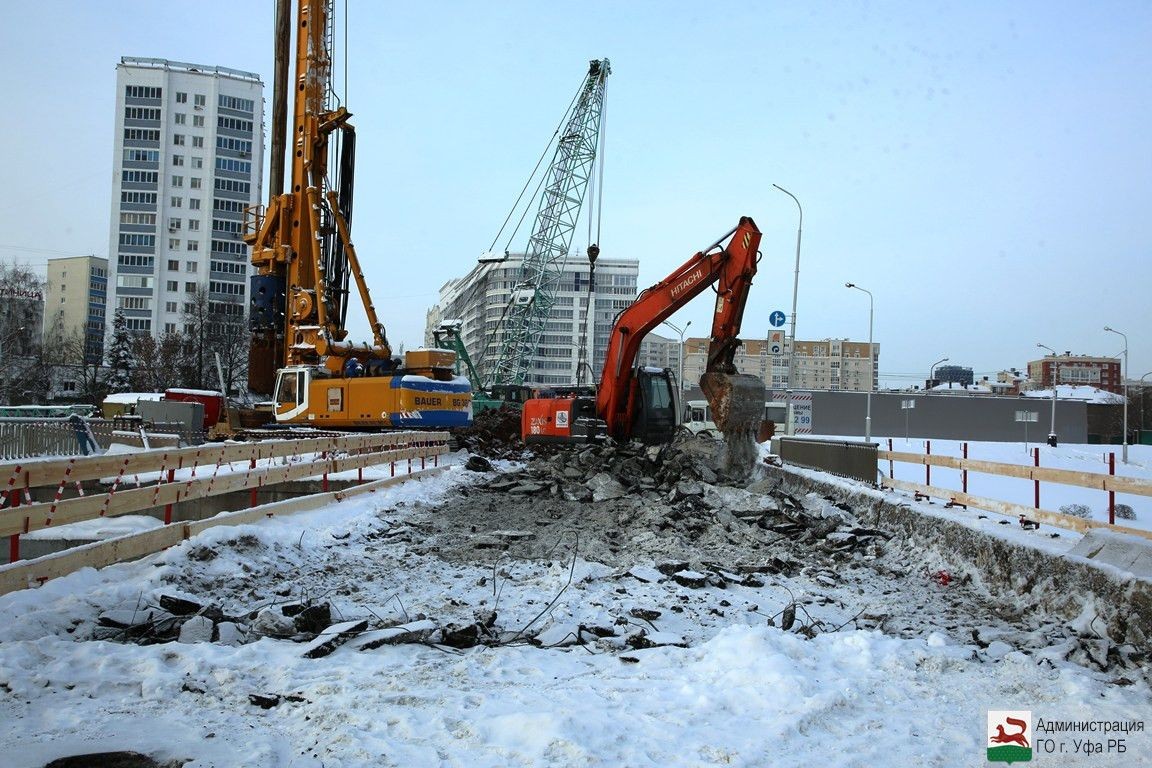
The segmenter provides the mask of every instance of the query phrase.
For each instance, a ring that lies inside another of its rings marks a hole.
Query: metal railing
[[[789,437],[773,439],[778,445],[776,452],[785,463],[828,472],[874,484],[878,481],[878,444],[872,443],[832,440],[817,440]]]
[[[0,460],[17,460],[47,456],[81,456],[82,452],[74,428],[66,418],[14,418],[0,418]],[[203,429],[194,430],[181,423],[163,424],[144,423],[130,428],[135,436],[142,425],[148,433],[176,434],[183,445],[196,445],[205,441]],[[107,448],[115,439],[114,431],[124,426],[107,419],[87,419],[86,422],[100,448]]]

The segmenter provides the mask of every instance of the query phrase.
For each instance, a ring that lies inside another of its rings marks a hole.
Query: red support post
[[[1038,478],[1034,478],[1034,506],[1038,511],[1040,508],[1040,482]],[[1040,452],[1038,447],[1033,449],[1034,455],[1034,467],[1040,467]]]
[[[322,476],[322,492],[329,492],[329,481],[327,467]],[[327,451],[321,453],[321,459],[327,459]]]
[[[20,533],[10,535],[10,547],[9,562],[14,563],[20,559]],[[10,488],[9,493],[9,506],[12,508],[20,507],[21,497],[19,488]]]
[[[1115,491],[1108,491],[1109,524],[1115,524]],[[1111,452],[1109,455],[1109,475],[1115,476],[1115,453]]]
[[[964,467],[961,472],[962,476],[962,492],[966,494],[968,489],[968,470]],[[968,443],[964,442],[962,445],[962,458],[966,460],[968,457]]]
[[[926,470],[926,478],[925,485],[931,486],[931,464],[927,463],[925,464]],[[931,442],[929,439],[926,443],[926,456],[931,456]]]
[[[257,490],[258,484],[250,488],[249,498],[250,504],[250,508],[257,506]],[[256,458],[254,457],[250,459],[250,464],[249,468],[250,472],[256,468],[257,464]]]
[[[164,521],[165,525],[171,524],[173,515],[173,503],[169,503],[165,505],[164,514]],[[167,483],[169,484],[173,483],[175,470],[170,468],[167,473]]]
[[[894,462],[891,456],[893,449],[893,442],[892,438],[888,438],[888,450],[890,454],[889,461],[889,475],[890,479],[894,479]]]

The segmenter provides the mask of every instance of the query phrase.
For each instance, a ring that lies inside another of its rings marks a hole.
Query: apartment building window
[[[170,292],[174,292],[178,290],[178,281],[170,280],[166,282],[166,290]]]
[[[182,197],[174,196],[170,198],[170,203],[171,207],[177,208],[182,207]]]
[[[176,92],[176,103],[187,103],[187,92]]]
[[[168,322],[164,324],[164,329],[165,333],[175,333],[176,327],[175,323]]]
[[[165,311],[171,313],[175,313],[177,310],[177,302],[173,301],[169,301],[165,303]]]
[[[195,148],[204,148],[204,138],[201,136],[192,136],[192,146]]]
[[[186,113],[176,113],[174,116],[174,120],[175,124],[180,125],[184,125],[186,122]]]
[[[184,155],[174,154],[172,157],[172,166],[184,166]]]
[[[130,98],[153,99],[159,99],[162,95],[162,90],[160,87],[148,86],[130,85],[126,87],[126,97]]]
[[[168,242],[168,248],[171,250],[176,250],[180,248],[181,239],[177,238],[170,238]]]
[[[204,94],[194,94],[194,106],[202,108],[206,105],[206,98]]]
[[[167,269],[170,271],[179,271],[179,261],[170,259],[167,262]]]
[[[174,175],[171,178],[171,185],[174,187],[183,187],[184,176]]]
[[[193,282],[185,282],[185,293],[195,293],[197,288],[197,283]]]
[[[205,123],[204,122],[204,115],[193,115],[193,127],[203,127]]]
[[[199,241],[188,241],[187,246],[187,251],[199,251]]]
[[[201,200],[198,198],[190,198],[189,203],[189,208],[193,210],[199,210],[201,207]]]
[[[200,220],[196,219],[188,219],[188,229],[192,231],[198,231],[200,228]]]
[[[190,188],[195,189],[200,189],[202,185],[202,177],[190,177]]]
[[[169,231],[182,229],[182,220],[178,218],[173,218],[169,220]]]
[[[173,141],[174,145],[182,146],[185,145],[185,136],[182,134],[173,134]]]
[[[156,150],[149,150],[128,148],[124,150],[123,158],[125,162],[155,163],[159,162],[159,152]]]
[[[190,273],[196,273],[198,266],[197,262],[193,261],[186,261],[186,271]]]

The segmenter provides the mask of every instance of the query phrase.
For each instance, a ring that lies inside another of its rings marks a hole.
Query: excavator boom
[[[718,427],[726,433],[742,430],[755,431],[763,415],[764,387],[758,378],[737,373],[733,360],[740,343],[738,336],[750,286],[756,271],[761,233],[752,218],[744,216],[737,226],[707,248],[697,253],[662,281],[645,290],[617,319],[610,338],[596,408],[608,424],[609,435],[624,434],[636,417],[637,400],[633,395],[633,367],[643,338],[706,288],[715,284],[716,301],[707,364],[701,386],[712,406]]]
[[[630,306],[619,314],[612,330],[596,400],[588,397],[537,399],[526,401],[522,417],[522,435],[526,442],[589,440],[604,433],[618,440],[638,438],[655,443],[670,439],[679,421],[671,372],[635,367],[642,338],[709,286],[717,293],[707,364],[700,384],[712,406],[717,425],[729,440],[729,466],[746,461],[754,452],[753,437],[764,415],[764,384],[756,377],[738,373],[733,358],[741,342],[738,336],[751,283],[756,272],[761,234],[752,218],[742,217],[738,225],[709,247],[697,253],[666,278],[642,292]]]

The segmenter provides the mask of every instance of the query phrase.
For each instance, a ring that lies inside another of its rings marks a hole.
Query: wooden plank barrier
[[[877,459],[940,467],[1038,481],[1050,482],[1112,492],[1146,496],[1152,496],[1152,482],[1141,479],[1096,473],[1057,469],[926,454],[921,454],[880,450]]]
[[[879,450],[878,459],[917,464],[1037,481],[1041,481],[1112,492],[1148,496],[1152,496],[1152,482],[1106,474],[1064,470],[936,455]],[[881,487],[913,492],[924,496],[945,499],[954,504],[972,507],[1015,517],[1023,515],[1027,518],[1083,533],[1092,528],[1103,528],[1152,540],[1152,531],[1082,518],[1053,511],[977,496],[960,491],[882,476]]]
[[[253,523],[268,518],[315,510],[339,501],[412,479],[434,475],[447,468],[439,466],[363,484],[343,491],[314,494],[229,513],[225,513],[200,521],[178,523],[105,541],[85,545],[32,560],[23,561],[0,567],[0,594],[37,586],[50,579],[63,576],[85,567],[98,568],[162,551],[213,527],[224,525],[232,526]]]
[[[12,560],[16,559],[18,535],[45,528],[166,506],[166,520],[170,521],[170,506],[180,502],[313,477],[327,477],[331,474],[390,462],[405,461],[433,458],[448,452],[448,433],[399,432],[390,433],[204,446],[177,450],[169,449],[105,456],[42,460],[0,465],[0,476],[7,475],[8,508],[0,509],[0,536],[13,537]],[[116,480],[106,492],[96,492],[71,498],[60,498],[67,483],[112,477]],[[57,486],[57,493],[52,502],[32,502],[29,497],[30,488]],[[257,467],[259,460],[308,458],[278,466]],[[155,481],[140,484],[138,475],[156,473]],[[174,470],[191,468],[190,477],[174,478]],[[135,487],[123,488],[125,476],[133,478]],[[230,471],[220,474],[220,468],[227,464]]]
[[[881,487],[914,492],[921,495],[950,500],[953,504],[969,506],[1010,516],[1017,517],[1022,514],[1030,519],[1055,525],[1082,533],[1092,528],[1100,528],[1152,539],[1152,531],[1145,530],[1072,516],[1061,513],[977,496],[957,491],[906,481],[884,478]]]

